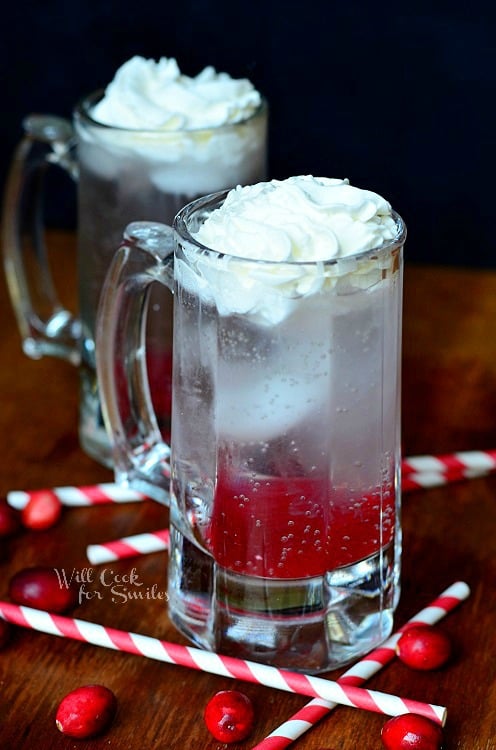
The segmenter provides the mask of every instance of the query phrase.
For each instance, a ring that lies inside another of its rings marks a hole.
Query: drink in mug
[[[235,80],[208,67],[194,79],[181,74],[175,60],[162,58],[158,63],[134,57],[119,70],[101,100],[91,98],[82,103],[76,114],[75,124],[79,147],[79,257],[80,316],[82,327],[82,358],[81,383],[83,407],[80,426],[82,443],[99,457],[108,450],[108,439],[103,426],[96,378],[94,345],[96,312],[102,283],[125,226],[132,219],[163,221],[170,224],[178,210],[196,196],[241,184],[248,184],[264,178],[266,169],[266,112],[260,96],[247,80]],[[170,296],[155,288],[150,302],[148,360],[157,413],[166,433],[170,419],[171,325],[170,301]]]
[[[112,450],[103,424],[95,366],[95,320],[99,296],[106,272],[127,223],[133,219],[161,221],[171,223],[177,211],[195,196],[261,180],[266,176],[266,105],[251,83],[245,79],[234,79],[209,67],[193,78],[182,74],[175,60],[164,58],[157,61],[134,57],[122,66],[104,92],[98,92],[84,99],[74,110],[74,124],[77,159],[72,156],[74,137],[70,130],[68,145],[62,142],[60,121],[35,120],[35,126],[42,130],[41,140],[46,141],[56,132],[55,143],[46,160],[68,167],[78,180],[78,261],[79,317],[70,336],[77,340],[69,345],[69,354],[58,342],[54,322],[63,318],[58,309],[46,328],[45,341],[32,343],[37,335],[28,323],[30,340],[23,348],[34,356],[53,351],[80,364],[80,441],[87,453],[109,466],[112,461]],[[170,419],[171,317],[169,297],[156,288],[151,291],[148,352],[153,394],[164,431],[168,432]],[[65,315],[64,332],[69,328]]]
[[[225,199],[202,199],[182,211],[176,219],[173,407],[171,457],[171,550],[169,558],[169,616],[183,633],[207,648],[281,666],[313,672],[336,668],[371,649],[389,635],[399,594],[400,525],[399,450],[400,383],[399,376],[401,315],[403,223],[379,195],[350,186],[346,181],[304,176],[232,190]],[[123,456],[119,467],[133,484],[136,463]],[[135,486],[147,487],[147,460]],[[148,476],[152,493],[160,481]],[[101,372],[113,367],[107,360]]]

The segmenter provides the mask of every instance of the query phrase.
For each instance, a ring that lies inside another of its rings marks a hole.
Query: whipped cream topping
[[[314,177],[307,175],[236,188],[229,192],[223,204],[209,214],[193,237],[203,245],[222,254],[198,253],[185,248],[187,262],[177,261],[176,271],[182,284],[208,302],[214,303],[220,315],[244,314],[250,316],[254,322],[267,326],[279,324],[292,315],[315,314],[323,303],[322,292],[333,293],[333,314],[340,315],[371,303],[359,291],[373,292],[389,282],[395,263],[390,252],[369,255],[366,251],[375,249],[399,237],[403,225],[393,217],[390,204],[376,193],[351,186],[347,180]]]
[[[117,70],[113,81],[107,86],[103,99],[94,107],[92,115],[96,121],[112,126],[129,129],[174,131],[204,129],[239,122],[246,119],[258,109],[261,103],[261,97],[248,79],[234,79],[225,73],[218,73],[212,66],[207,67],[194,78],[182,74],[175,59],[162,57],[158,62],[135,55]]]
[[[238,187],[229,192],[222,206],[211,213],[194,236],[201,243],[214,250],[231,255],[256,260],[283,262],[314,262],[349,256],[378,247],[397,236],[397,225],[392,216],[390,204],[378,194],[351,186],[347,180],[307,176],[294,177],[281,181],[276,180],[245,187]]]
[[[134,56],[120,68],[106,90],[103,98],[90,111],[92,119],[76,118],[76,128],[80,143],[88,147],[81,150],[86,168],[106,179],[133,185],[133,190],[148,190],[150,185],[165,193],[181,197],[181,205],[196,197],[242,184],[250,184],[264,178],[266,169],[267,110],[260,95],[247,79],[235,80],[209,66],[193,79],[181,74],[175,59],[161,58],[158,62]]]

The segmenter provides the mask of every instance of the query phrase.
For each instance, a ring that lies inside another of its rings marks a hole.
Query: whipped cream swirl
[[[208,247],[220,252],[249,259],[282,262],[314,262],[349,256],[378,247],[397,236],[397,227],[388,202],[376,193],[351,186],[348,180],[325,178],[306,175],[243,187],[238,187],[229,192],[222,206],[211,213],[195,235],[196,239]]]
[[[209,66],[193,78],[182,74],[175,59],[163,57],[157,62],[136,55],[119,68],[112,82],[107,86],[103,99],[94,107],[92,115],[97,121],[111,126],[130,129],[175,131],[214,128],[227,124],[239,123],[249,117],[261,106],[261,96],[248,79],[232,79],[227,73],[217,73],[213,67]]]
[[[307,175],[236,188],[229,192],[223,204],[211,212],[193,236],[203,245],[222,254],[186,252],[188,263],[178,262],[175,267],[182,284],[207,301],[213,301],[220,315],[247,314],[262,325],[275,325],[294,315],[314,315],[323,301],[322,293],[333,294],[333,314],[338,315],[371,303],[364,295],[354,292],[366,291],[372,293],[388,283],[394,267],[394,258],[387,244],[402,237],[403,227],[401,220],[394,217],[389,203],[378,194],[351,186],[347,180],[316,177]],[[386,251],[370,254],[366,252],[382,247]]]

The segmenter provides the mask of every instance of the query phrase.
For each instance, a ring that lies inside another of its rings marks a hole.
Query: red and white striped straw
[[[119,630],[94,623],[51,613],[41,610],[0,601],[0,616],[9,622],[43,632],[66,637],[125,652],[135,654],[229,678],[238,679],[298,694],[322,698],[340,704],[393,716],[409,713],[417,713],[441,725],[445,723],[447,712],[445,707],[404,698],[351,685],[346,685],[321,678],[280,669],[275,667],[205,651],[194,647],[188,647],[135,633]]]
[[[417,490],[441,487],[459,481],[486,477],[490,472],[488,471],[463,469],[465,470],[445,472],[435,471],[423,471],[407,474],[403,476],[401,481],[402,493],[408,493]]]
[[[31,498],[48,494],[55,495],[64,506],[80,507],[116,503],[126,503],[139,502],[151,498],[128,487],[124,487],[114,483],[105,483],[94,485],[72,486],[63,486],[49,489],[29,490],[12,490],[7,493],[7,500],[8,504],[21,511],[27,504]],[[487,475],[493,469],[487,468],[475,468],[455,469],[443,471],[426,469],[414,473],[408,465],[402,479],[402,488],[404,492],[419,489],[440,486],[450,482],[464,479],[475,478]]]
[[[7,492],[7,503],[16,509],[22,510],[32,497],[49,494],[54,495],[65,506],[79,507],[115,503],[139,502],[148,499],[147,496],[128,487],[124,487],[113,483],[101,483],[103,484],[76,486],[65,486],[54,488],[25,491],[20,489]]]
[[[336,681],[340,684],[351,685],[361,685],[393,660],[396,655],[395,647],[400,636],[407,629],[415,625],[433,625],[439,621],[469,596],[470,590],[467,584],[463,582],[456,582],[446,590],[428,606],[411,619],[379,647],[351,667]],[[253,750],[283,750],[309,730],[335,708],[337,704],[317,698],[311,701],[254,747]]]
[[[163,529],[158,531],[143,533],[125,537],[117,540],[96,544],[87,545],[86,552],[87,556],[90,563],[95,565],[114,561],[120,559],[125,559],[139,555],[152,553],[169,549],[170,535],[168,529]]]
[[[496,450],[486,450],[484,451],[464,451],[447,454],[435,455],[421,455],[405,458],[402,462],[402,475],[415,474],[422,472],[438,472],[446,474],[455,474],[466,471],[488,472],[496,470]]]
[[[439,455],[420,455],[402,459],[402,477],[413,475],[419,478],[416,488],[436,486],[448,479],[456,480],[480,476],[496,470],[496,450],[486,450],[484,451],[464,451]],[[146,495],[114,483],[103,483],[94,485],[70,486],[33,490],[14,490],[7,493],[7,500],[10,505],[18,509],[25,507],[32,495],[43,493],[53,493],[63,505],[76,507],[108,503],[133,502],[149,499]],[[404,490],[414,489],[407,482]],[[421,483],[422,477],[425,473],[426,477],[425,483]]]

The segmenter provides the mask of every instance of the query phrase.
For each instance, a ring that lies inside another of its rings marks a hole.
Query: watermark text
[[[92,567],[67,570],[63,568],[54,568],[61,588],[75,588],[78,592],[78,604],[94,599],[102,600],[108,598],[114,603],[123,604],[132,600],[160,600],[167,601],[168,597],[167,593],[159,587],[157,583],[148,586],[141,580],[136,568],[128,572],[120,573],[115,571],[110,567],[105,567],[98,570]]]

